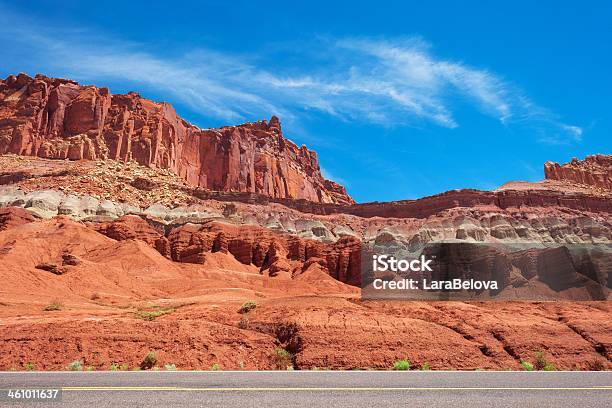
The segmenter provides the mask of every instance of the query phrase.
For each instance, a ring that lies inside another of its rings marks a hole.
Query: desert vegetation
[[[403,371],[410,370],[411,365],[409,360],[403,359],[396,361],[393,366],[393,369],[399,371]]]
[[[274,364],[275,368],[281,370],[285,370],[290,368],[293,369],[293,357],[292,353],[282,348],[275,348],[273,351],[271,356]]]

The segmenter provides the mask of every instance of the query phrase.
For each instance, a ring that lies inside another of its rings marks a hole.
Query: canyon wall
[[[546,179],[564,181],[580,184],[593,186],[605,190],[612,190],[612,155],[594,155],[588,156],[582,161],[575,158],[570,162],[562,165],[554,162],[545,162],[544,169]]]
[[[113,95],[104,87],[82,86],[73,81],[36,75],[35,79],[21,73],[0,81],[0,154],[9,153],[55,159],[112,159],[122,161],[134,160],[143,165],[171,170],[186,180],[189,184],[209,190],[256,193],[275,198],[302,199],[322,203],[350,204],[354,202],[343,187],[322,177],[316,153],[285,139],[278,118],[216,129],[199,129],[180,118],[169,103],[149,101],[132,92],[124,95]]]

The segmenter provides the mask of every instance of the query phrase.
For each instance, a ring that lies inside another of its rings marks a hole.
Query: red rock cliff
[[[603,189],[612,190],[612,155],[599,155],[586,156],[585,160],[581,161],[575,158],[571,162],[561,165],[554,162],[548,162],[544,164],[545,178],[553,180],[567,181],[580,184],[589,185]]]
[[[20,73],[0,81],[0,154],[10,153],[60,159],[113,159],[123,161],[133,160],[147,166],[171,169],[192,185],[214,190],[258,193],[275,198],[307,199],[314,202],[348,204],[354,202],[343,187],[322,177],[316,153],[285,139],[278,118],[216,129],[200,129],[182,120],[168,103],[147,100],[132,92],[125,95],[112,95],[106,87],[82,86],[73,81],[36,75],[35,79]]]

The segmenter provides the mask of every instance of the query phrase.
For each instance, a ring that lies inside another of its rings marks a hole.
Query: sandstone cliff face
[[[544,166],[545,175],[546,179],[553,180],[566,181],[579,184],[588,185],[607,190],[612,190],[612,155],[599,155],[586,156],[585,160],[581,161],[575,158],[571,162],[561,165],[554,162],[547,162]]]
[[[0,81],[0,154],[10,153],[56,159],[113,159],[121,161],[134,160],[143,165],[172,170],[192,185],[211,190],[256,193],[275,198],[304,199],[315,202],[349,204],[354,202],[343,187],[322,177],[316,153],[299,146],[284,138],[278,118],[216,129],[200,129],[182,120],[168,103],[158,103],[142,98],[138,94],[112,95],[106,87],[82,86],[73,81],[36,75],[34,79],[22,73]]]

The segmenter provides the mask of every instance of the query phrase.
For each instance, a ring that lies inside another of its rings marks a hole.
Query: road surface
[[[480,407],[515,407],[519,406],[538,407],[612,407],[612,372],[466,372],[412,371],[404,372],[382,371],[306,371],[238,372],[149,371],[145,372],[0,372],[0,389],[62,388],[61,401],[52,404],[48,402],[9,403],[6,398],[0,401],[1,406],[117,407],[183,407],[200,406],[223,407],[355,407],[410,406],[439,407],[459,406]]]

